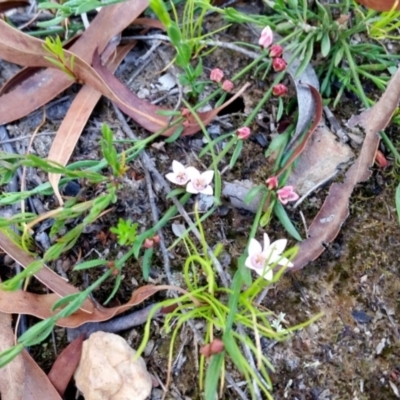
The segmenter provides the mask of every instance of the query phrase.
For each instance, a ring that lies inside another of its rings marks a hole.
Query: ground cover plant
[[[8,373],[0,376],[0,392],[4,398],[26,398],[28,392],[44,398],[72,398],[76,392],[71,376],[87,398],[91,395],[78,382],[91,380],[79,375],[88,353],[86,338],[95,331],[128,333],[127,340],[138,352],[128,356],[129,363],[143,356],[148,365],[148,392],[140,394],[133,387],[122,388],[135,398],[308,398],[387,398],[398,395],[396,300],[399,286],[396,249],[400,219],[400,187],[398,180],[397,106],[400,97],[397,46],[398,2],[388,2],[377,11],[374,2],[268,1],[249,3],[196,0],[186,1],[129,1],[125,2],[71,1],[60,3],[38,2],[36,10],[46,10],[32,19],[32,10],[7,14],[0,22],[0,65],[4,82],[0,94],[0,186],[0,246],[3,250],[0,289],[0,367]],[[5,1],[3,10],[23,5]],[[372,222],[365,217],[371,207]],[[27,67],[16,72],[15,64]]]

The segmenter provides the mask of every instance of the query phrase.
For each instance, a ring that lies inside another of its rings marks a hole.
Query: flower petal
[[[209,184],[212,182],[214,175],[214,171],[208,170],[201,174],[201,176],[205,181],[208,185]]]
[[[274,241],[270,246],[273,251],[279,253],[277,254],[282,254],[284,251],[287,244],[287,239],[281,239]]]
[[[271,281],[273,278],[273,270],[267,266],[264,270],[262,269],[254,269],[257,274],[267,280]]]
[[[250,257],[251,256],[262,253],[262,247],[260,243],[256,239],[252,238],[250,241],[248,249],[248,253]]]
[[[265,252],[270,246],[270,241],[269,237],[267,233],[264,233],[264,243],[263,252]]]
[[[252,263],[252,256],[250,255],[246,258],[245,262],[245,266],[249,268],[250,269],[255,269]]]
[[[166,179],[167,179],[171,182],[178,185],[182,185],[182,182],[178,180],[176,174],[174,173],[169,173],[167,174],[166,175]]]
[[[177,173],[185,170],[185,167],[179,162],[175,160],[173,160],[172,165],[172,169],[175,174]]]
[[[291,201],[295,201],[299,199],[299,195],[297,193],[293,192],[292,191],[288,197],[288,200]]]
[[[213,195],[213,188],[209,185],[208,185],[202,190],[198,192],[206,195]]]
[[[190,193],[196,194],[200,192],[194,187],[192,182],[190,181],[189,181],[186,187],[186,191]]]
[[[186,168],[186,172],[189,177],[190,180],[194,179],[200,176],[200,172],[194,167],[190,166]]]
[[[284,257],[280,257],[279,261],[277,260],[276,260],[278,265],[289,267],[293,267],[294,265],[293,263],[286,258]]]

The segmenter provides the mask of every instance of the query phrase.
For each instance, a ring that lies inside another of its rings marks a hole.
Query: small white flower
[[[213,179],[214,171],[207,171],[200,173],[196,168],[192,167],[188,167],[186,170],[190,180],[186,187],[187,192],[195,194],[200,193],[208,195],[213,195],[213,189],[210,185]]]
[[[248,256],[245,262],[245,266],[256,271],[257,274],[268,280],[272,280],[273,276],[273,271],[270,265],[276,264],[291,267],[294,265],[286,258],[281,256],[287,244],[287,239],[281,239],[276,241],[271,244],[268,234],[264,233],[264,245],[263,249],[260,242],[252,238],[249,245],[248,252]]]
[[[192,167],[185,168],[179,161],[173,160],[172,164],[172,168],[173,172],[171,173],[166,174],[166,178],[173,183],[179,185],[184,185],[188,182],[190,178],[189,179],[188,169]]]

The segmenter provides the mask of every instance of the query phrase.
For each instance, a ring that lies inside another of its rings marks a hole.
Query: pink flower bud
[[[221,82],[224,76],[224,72],[220,69],[218,68],[213,68],[210,74],[210,79],[213,81],[218,83]]]
[[[156,235],[152,238],[152,239],[154,243],[155,244],[159,244],[160,242],[160,238],[158,234]]]
[[[283,58],[274,58],[272,62],[272,66],[275,72],[279,72],[285,70],[287,66],[287,64]]]
[[[278,187],[278,178],[275,176],[269,177],[266,181],[267,186],[269,190],[272,190]]]
[[[250,128],[246,127],[242,127],[237,130],[237,135],[239,139],[244,140],[248,138],[251,134],[251,132]]]
[[[375,156],[375,161],[380,168],[386,168],[389,164],[389,162],[388,161],[380,150],[377,150]]]
[[[188,118],[191,114],[190,110],[187,108],[182,108],[180,112],[181,112],[181,116],[185,118]]]
[[[204,356],[209,357],[215,354],[221,353],[224,349],[224,344],[222,340],[217,338],[216,338],[210,343],[205,345],[200,349],[200,353]]]
[[[149,249],[153,247],[154,245],[154,241],[152,239],[146,238],[143,244],[143,246],[144,248]]]
[[[293,186],[286,186],[281,189],[277,190],[277,195],[280,202],[285,205],[286,204],[290,201],[295,201],[299,199],[299,195],[298,194],[294,192]]]
[[[275,86],[274,86],[272,90],[273,95],[279,97],[283,96],[287,93],[288,89],[284,84],[279,84]]]
[[[272,43],[273,39],[273,33],[272,29],[268,26],[267,26],[262,30],[258,43],[261,47],[265,49],[269,47]]]
[[[225,80],[222,84],[221,88],[225,91],[227,92],[231,92],[233,90],[234,86],[234,84],[229,80]]]
[[[270,49],[269,56],[273,58],[280,57],[281,57],[283,53],[283,49],[280,45],[274,44],[276,45],[272,45]]]

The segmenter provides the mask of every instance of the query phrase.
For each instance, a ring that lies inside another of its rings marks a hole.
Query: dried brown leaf
[[[45,400],[49,399],[54,400],[62,400],[60,396],[44,372],[40,368],[25,349],[21,354],[24,362],[25,368],[26,374],[25,372],[24,393],[22,399],[25,400],[39,400],[37,399]]]
[[[45,265],[41,270],[34,275],[36,278],[51,290],[56,293],[56,298],[79,292],[74,286],[68,283],[62,278]],[[0,246],[7,254],[24,268],[36,260],[36,259],[26,253],[14,243],[5,235],[0,230]],[[94,305],[90,300],[86,300],[81,308],[90,314],[94,309]],[[3,295],[8,292],[0,292],[2,297]]]
[[[85,338],[85,334],[83,334],[73,341],[59,354],[57,358],[53,364],[51,369],[47,376],[61,397],[63,395],[73,375],[80,360],[82,351],[82,345]]]
[[[26,115],[50,101],[73,83],[62,71],[51,68],[39,72],[32,77],[25,81],[13,91],[0,97],[0,124],[5,124],[20,118]],[[110,39],[121,31],[132,22],[131,21],[141,14],[148,5],[148,0],[126,1],[125,2],[103,8],[92,22],[89,27],[76,42],[72,45],[70,50],[87,62],[91,61],[95,49],[99,49],[99,52],[102,52]],[[0,43],[3,38],[3,33],[2,28],[7,24],[3,23],[0,27]],[[1,49],[0,51],[0,57],[3,57]]]
[[[310,85],[307,85],[311,92],[314,99],[315,105],[315,113],[312,125],[311,126],[300,143],[297,146],[285,164],[279,171],[275,176],[280,176],[302,153],[306,147],[307,143],[312,135],[316,129],[321,120],[322,116],[322,111],[323,107],[322,98],[318,90],[314,87]]]
[[[105,321],[141,303],[159,291],[164,290],[175,290],[184,293],[188,292],[178,287],[167,285],[162,285],[156,286],[152,285],[148,285],[139,288],[133,292],[129,301],[122,305],[110,308],[105,308],[98,305],[90,314],[80,310],[68,317],[58,320],[57,325],[62,327],[75,328],[87,322],[98,322]],[[19,290],[19,291],[8,292],[0,291],[0,311],[6,313],[16,313],[32,315],[42,319],[48,318],[55,314],[51,309],[53,305],[60,297],[54,294],[40,295]]]
[[[25,372],[24,362],[22,356],[18,355],[15,359],[1,369],[0,376],[0,398],[11,400],[23,400]],[[11,325],[11,316],[0,312],[0,352],[4,351],[15,345],[14,338],[14,334]]]
[[[357,0],[357,2],[365,6],[374,10],[381,11],[388,11],[392,9],[396,2],[396,0]],[[400,11],[400,3],[397,3],[396,9]]]
[[[20,7],[25,7],[30,5],[30,2],[27,0],[0,0],[0,13],[3,13],[9,10]]]
[[[163,128],[167,128],[168,122],[168,117],[157,114],[161,110],[165,108],[158,107],[141,99],[133,93],[111,73],[106,67],[102,66],[99,54],[96,50],[93,57],[93,68],[82,58],[75,53],[65,50],[64,53],[66,60],[74,60],[73,72],[77,79],[89,85],[117,104],[119,108],[146,129],[152,132],[156,132]],[[42,41],[24,34],[4,23],[0,19],[0,55],[8,61],[23,64],[29,63],[30,66],[44,66],[51,67],[54,65],[50,61],[45,58],[49,56],[44,49]],[[215,116],[220,111],[236,98],[244,89],[244,88],[227,102],[217,109],[209,112],[198,114],[205,125],[209,123]],[[200,128],[193,118],[193,122],[189,119],[189,125],[184,131],[184,135],[189,135],[198,132]],[[168,130],[163,134],[169,136],[175,131],[176,127]]]
[[[350,126],[358,125],[364,128],[365,132],[365,139],[359,157],[346,174],[344,182],[332,184],[328,195],[322,207],[309,228],[308,233],[308,238],[299,244],[299,251],[294,261],[294,267],[290,270],[297,270],[301,269],[308,263],[316,259],[325,249],[324,245],[329,243],[335,239],[349,213],[348,208],[350,197],[356,184],[367,180],[371,175],[370,168],[373,164],[380,139],[379,132],[385,128],[389,123],[400,99],[400,68],[392,78],[379,101],[371,108],[363,112],[349,121]]]

